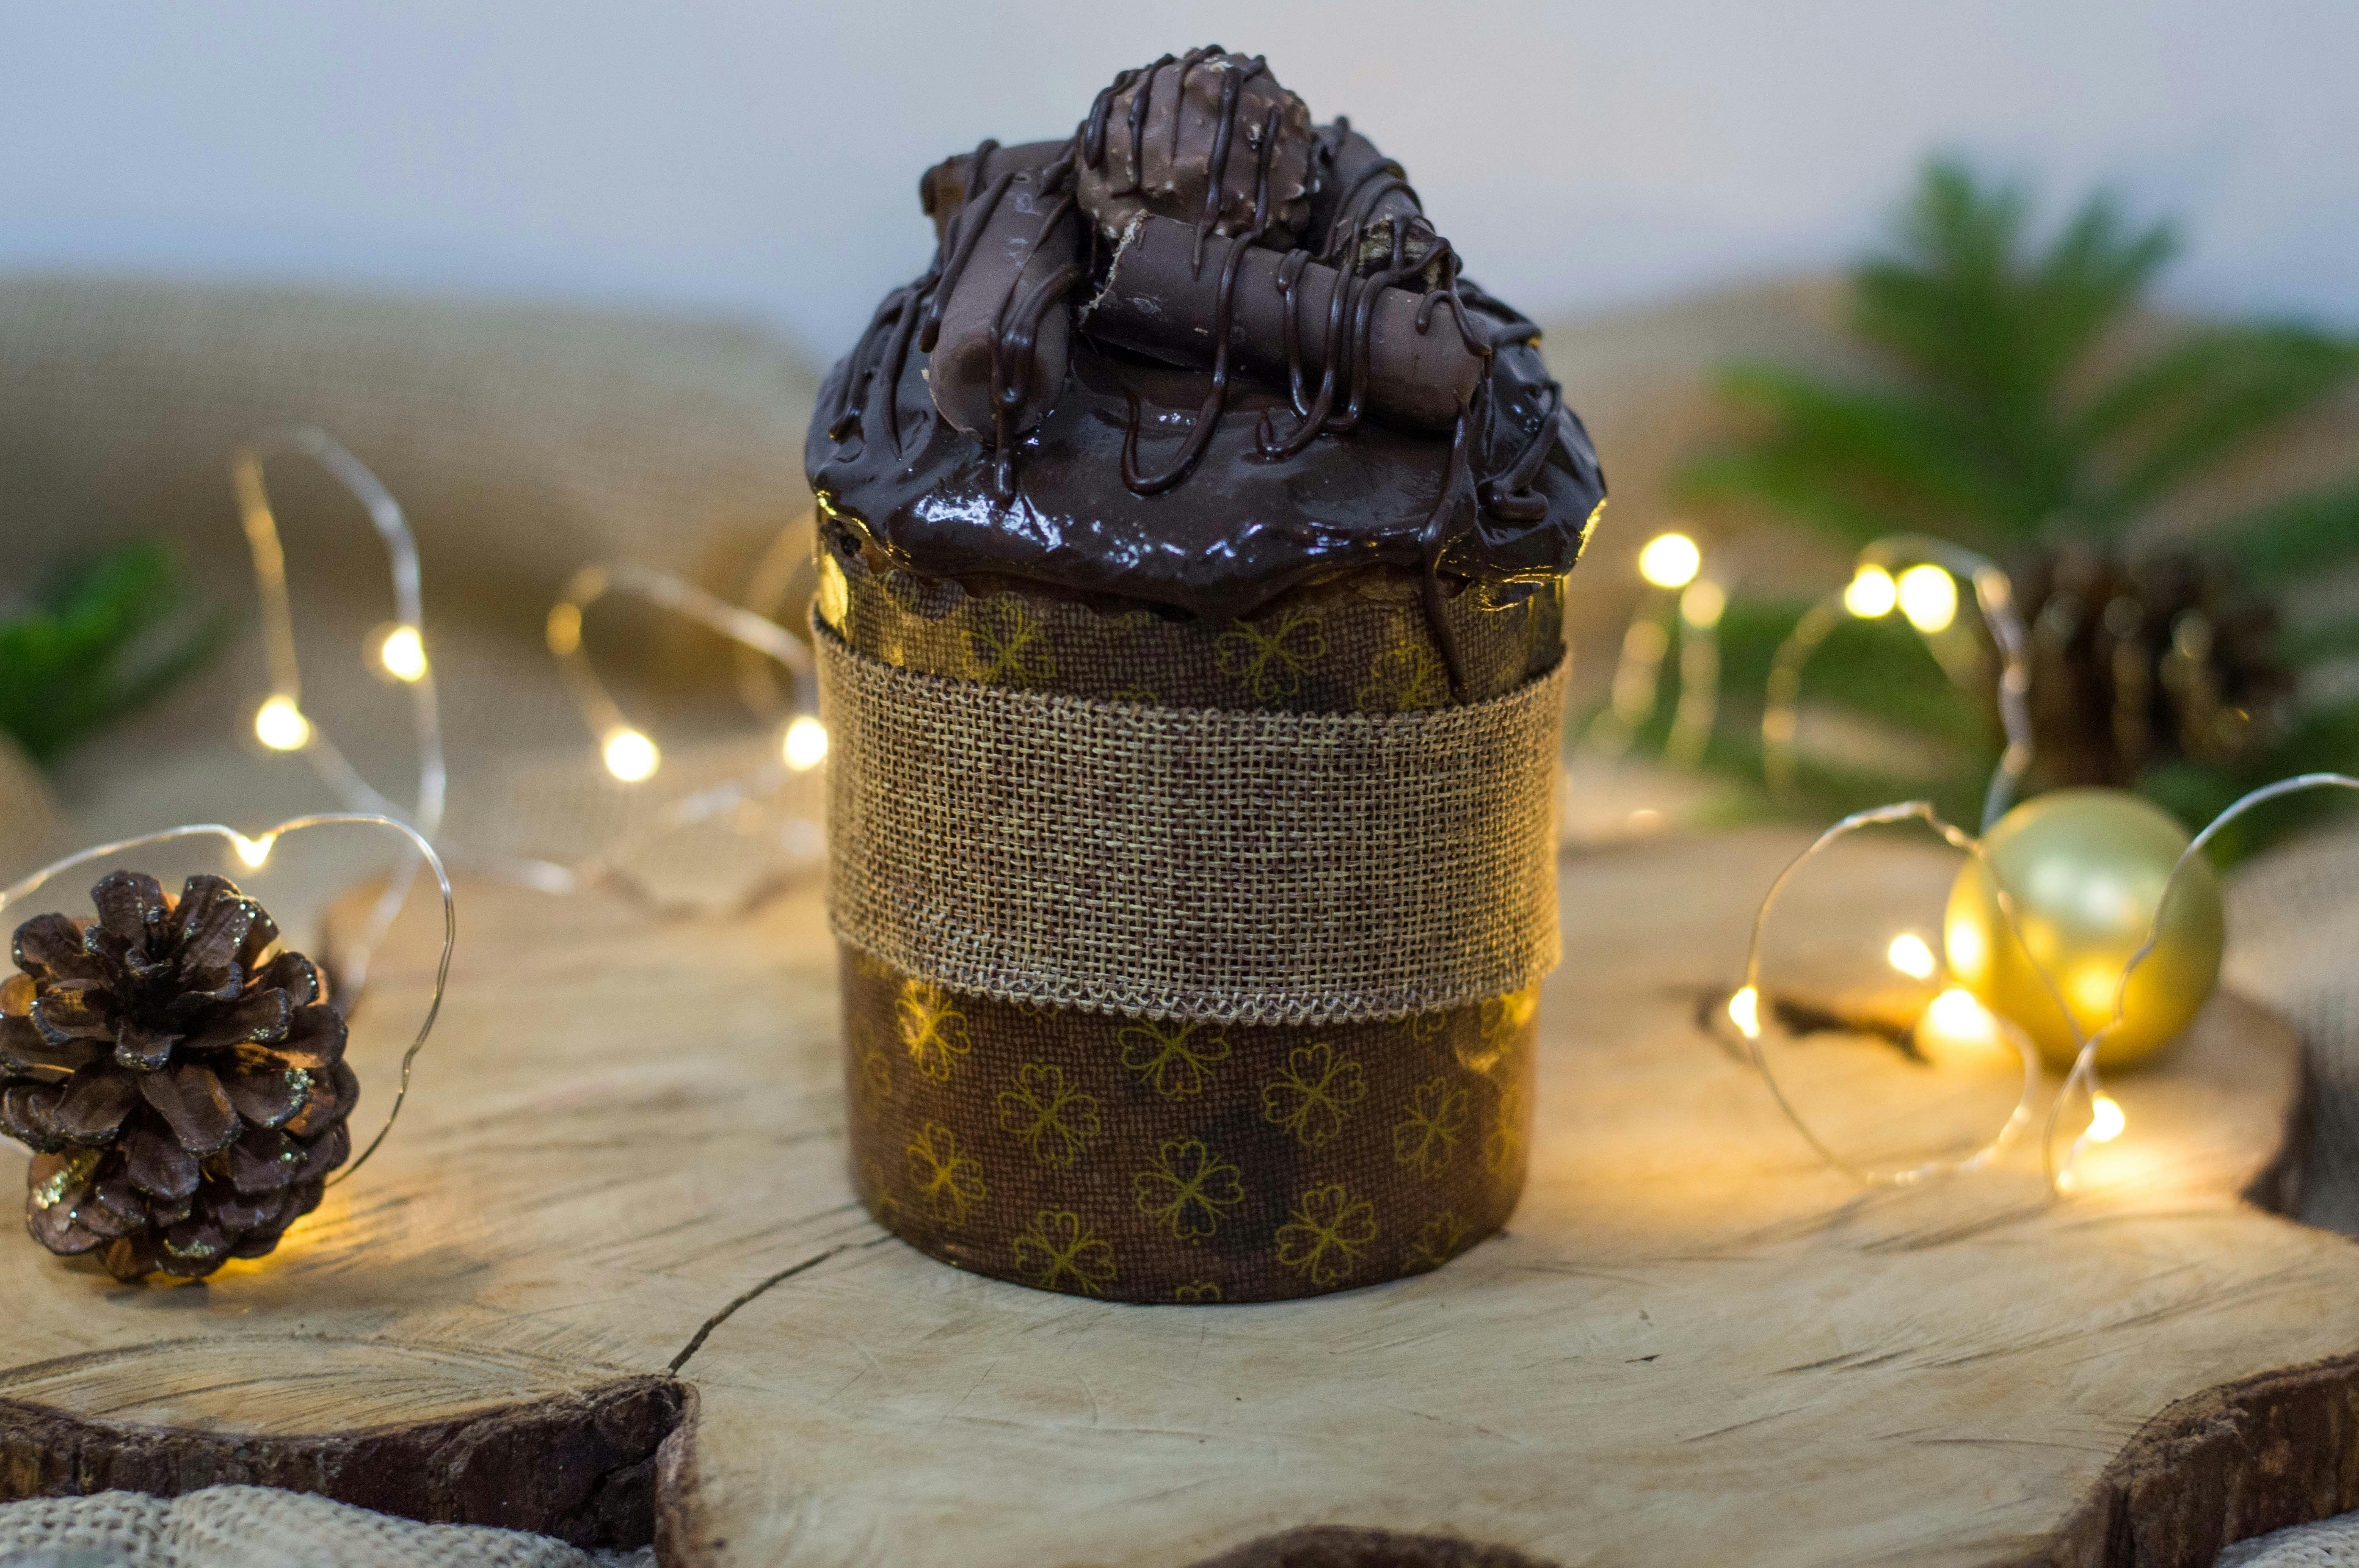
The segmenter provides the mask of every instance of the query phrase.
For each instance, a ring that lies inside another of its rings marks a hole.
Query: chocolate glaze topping
[[[928,271],[886,297],[856,348],[831,372],[807,448],[807,470],[835,525],[897,564],[928,576],[998,576],[1220,620],[1245,616],[1294,585],[1342,569],[1392,565],[1422,572],[1430,618],[1458,676],[1440,602],[1456,585],[1545,581],[1574,566],[1605,491],[1587,433],[1545,370],[1533,324],[1462,277],[1457,254],[1426,218],[1403,170],[1343,119],[1321,127],[1261,60],[1212,47],[1120,74],[1069,139],[1005,149],[989,141],[928,171],[919,190],[939,242]]]

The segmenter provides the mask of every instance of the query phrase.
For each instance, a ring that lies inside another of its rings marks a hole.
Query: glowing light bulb
[[[1721,586],[1707,579],[1698,579],[1690,584],[1681,596],[1680,610],[1682,619],[1689,626],[1702,630],[1709,630],[1717,626],[1723,617],[1727,607],[1727,593]]]
[[[653,741],[641,731],[626,727],[617,727],[605,736],[602,748],[604,764],[612,775],[625,783],[640,783],[653,775],[660,765],[660,752]]]
[[[1913,933],[1904,933],[1892,940],[1886,957],[1891,967],[1901,973],[1918,980],[1930,980],[1937,970],[1937,961],[1930,946],[1923,938]]]
[[[1750,1040],[1757,1040],[1760,1036],[1758,991],[1749,985],[1731,996],[1727,1008],[1729,1017],[1745,1037]]]
[[[255,732],[261,742],[271,750],[284,752],[299,751],[310,743],[311,726],[292,699],[280,696],[269,698],[257,709],[255,719]]]
[[[551,653],[561,657],[571,655],[580,649],[582,619],[580,608],[571,602],[560,602],[551,607],[547,618],[545,633],[547,644]]]
[[[2092,1104],[2092,1119],[2085,1135],[2093,1142],[2109,1142],[2118,1138],[2125,1129],[2126,1118],[2119,1105],[2109,1096],[2099,1094],[2093,1097]]]
[[[785,762],[789,768],[797,772],[807,772],[823,761],[829,751],[829,736],[825,726],[817,719],[807,715],[795,718],[785,732],[782,748]]]
[[[258,869],[266,862],[274,846],[277,834],[265,834],[260,838],[251,838],[240,834],[232,834],[233,846],[240,860],[249,869]]]
[[[1895,596],[1901,611],[1919,632],[1930,636],[1946,630],[1954,622],[1960,604],[1956,582],[1946,569],[1934,565],[1919,565],[1902,573],[1895,585]]]
[[[387,674],[403,682],[417,682],[426,674],[428,664],[419,630],[414,626],[398,625],[386,632],[378,647],[378,661]]]
[[[1889,572],[1878,566],[1861,567],[1843,594],[1843,605],[1851,614],[1863,619],[1877,619],[1890,613],[1899,600],[1897,587]]]
[[[1638,562],[1641,576],[1651,585],[1667,589],[1683,589],[1695,579],[1701,567],[1701,551],[1693,540],[1680,533],[1666,533],[1650,541],[1640,552]]]
[[[1928,1007],[1924,1022],[1940,1035],[1951,1040],[1977,1042],[1997,1038],[1997,1021],[1971,992],[1953,987],[1940,993]]]

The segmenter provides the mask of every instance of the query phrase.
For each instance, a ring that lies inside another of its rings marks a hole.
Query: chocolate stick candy
[[[984,157],[986,179],[1008,169],[1045,169],[1059,160],[1071,146],[1071,137],[1002,147],[995,142],[985,142],[979,153],[958,153],[929,168],[920,178],[919,189],[922,211],[933,221],[938,244],[946,243],[949,230],[975,185],[971,176],[977,156]]]
[[[1312,202],[1314,230],[1308,243],[1326,260],[1334,261],[1356,227],[1362,235],[1359,253],[1347,263],[1353,271],[1365,274],[1383,262],[1389,252],[1388,225],[1396,219],[1407,226],[1404,248],[1407,260],[1422,262],[1436,238],[1401,165],[1383,155],[1371,140],[1341,120],[1320,132],[1326,157],[1320,195]]]
[[[987,182],[965,200],[944,249],[940,279],[918,343],[929,353],[929,381],[932,397],[945,421],[987,445],[1002,449],[1045,417],[1067,375],[1071,325],[1064,297],[1086,276],[1086,232],[1072,195],[1070,157],[1042,168],[1016,167],[1013,159],[977,155]]]
[[[1338,270],[1296,254],[1253,246],[1240,257],[1231,319],[1232,354],[1254,375],[1277,385],[1317,384],[1338,341],[1351,352],[1354,319],[1362,308],[1369,310],[1364,362],[1339,365],[1337,407],[1343,406],[1347,384],[1363,386],[1365,411],[1387,423],[1422,429],[1449,431],[1485,373],[1485,356],[1467,343],[1449,309],[1432,310],[1419,331],[1423,295],[1400,287],[1375,287],[1372,301],[1359,297],[1370,285],[1356,280],[1339,321],[1334,308]],[[1201,370],[1212,365],[1216,346],[1212,336],[1221,280],[1236,240],[1207,236],[1201,268],[1194,264],[1197,229],[1176,220],[1147,217],[1136,221],[1114,258],[1107,285],[1089,308],[1084,328],[1093,339],[1177,365]]]

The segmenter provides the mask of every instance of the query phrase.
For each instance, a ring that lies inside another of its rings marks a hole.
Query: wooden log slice
[[[1821,1163],[1782,1119],[1756,1076],[1694,1028],[1699,996],[1736,977],[1752,900],[1800,841],[1767,831],[1653,846],[1567,863],[1567,967],[1547,989],[1532,1184],[1507,1234],[1433,1273],[1307,1303],[1208,1308],[1102,1304],[959,1274],[883,1235],[853,1203],[844,1170],[832,946],[810,890],[741,922],[656,922],[617,901],[465,884],[451,1000],[395,1138],[270,1260],[232,1265],[202,1287],[131,1288],[49,1258],[21,1234],[0,1242],[0,1468],[14,1496],[129,1483],[164,1493],[249,1471],[344,1497],[406,1464],[422,1478],[366,1490],[376,1507],[625,1543],[654,1530],[668,1563],[1251,1564],[1615,1563],[2208,1563],[2222,1541],[2358,1505],[2359,1249],[2257,1210],[2241,1196],[2278,1152],[2299,1078],[2296,1042],[2262,1012],[2223,998],[2161,1070],[2113,1084],[2132,1129],[2060,1205],[2018,1171],[1868,1194]],[[366,1123],[391,1083],[404,1000],[424,986],[435,948],[424,920],[397,930],[354,1035]]]

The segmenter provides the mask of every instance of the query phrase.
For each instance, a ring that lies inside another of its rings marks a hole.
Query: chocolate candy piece
[[[1364,387],[1363,406],[1374,416],[1411,428],[1448,431],[1485,373],[1485,357],[1466,341],[1449,309],[1434,309],[1419,330],[1423,297],[1419,291],[1355,280],[1340,316],[1334,308],[1339,272],[1303,256],[1255,246],[1240,256],[1230,322],[1231,353],[1249,373],[1275,385],[1316,387],[1339,341],[1351,352],[1359,311],[1368,310],[1365,363],[1338,365],[1338,410],[1354,385]],[[1114,255],[1107,286],[1090,305],[1084,330],[1095,340],[1176,365],[1201,370],[1212,363],[1218,287],[1232,250],[1245,241],[1207,238],[1201,267],[1195,266],[1196,232],[1189,224],[1149,216],[1137,222]]]
[[[1316,188],[1310,204],[1308,244],[1325,260],[1335,261],[1351,243],[1355,229],[1361,237],[1350,268],[1363,275],[1380,269],[1390,256],[1389,225],[1397,219],[1405,225],[1404,253],[1411,262],[1422,263],[1438,238],[1422,213],[1421,205],[1400,164],[1384,156],[1368,138],[1352,128],[1348,120],[1341,118],[1320,131]]]
[[[975,153],[956,154],[929,168],[920,178],[919,189],[921,210],[933,221],[938,245],[946,244],[950,227],[975,186],[971,175],[978,157],[984,161],[984,182],[1008,169],[1044,169],[1058,161],[1072,145],[1071,137],[1002,147],[995,141],[985,141]]]
[[[1308,217],[1313,129],[1303,101],[1278,84],[1261,58],[1224,52],[1216,46],[1124,73],[1098,97],[1079,135],[1079,200],[1105,238],[1116,241],[1142,212],[1177,220],[1224,235],[1245,234],[1260,223],[1281,249],[1292,243]]]
[[[967,195],[945,243],[941,275],[918,346],[929,351],[929,384],[935,406],[949,424],[988,446],[1004,447],[1045,418],[1067,376],[1071,315],[1064,297],[1086,276],[1086,233],[1072,194],[1071,160],[1060,157],[1043,167],[1021,167],[1014,157],[984,153],[966,170],[988,181]],[[1065,144],[1041,144],[1060,152]]]

